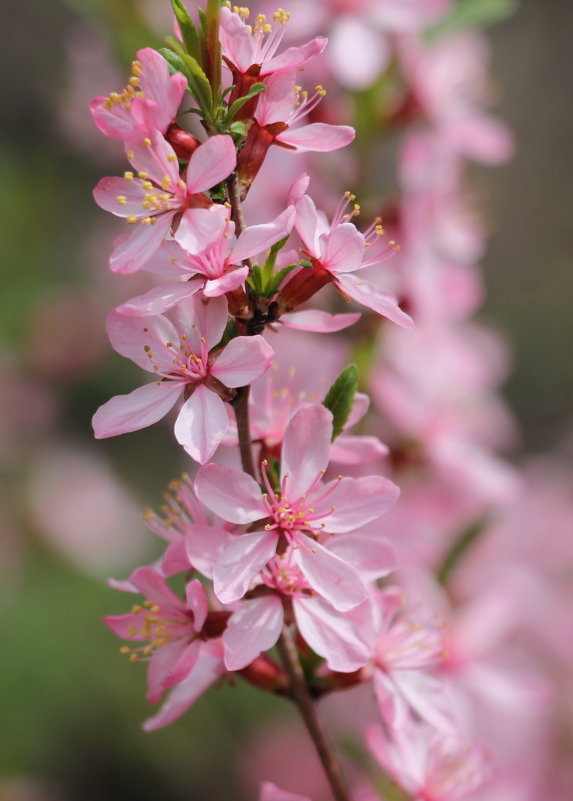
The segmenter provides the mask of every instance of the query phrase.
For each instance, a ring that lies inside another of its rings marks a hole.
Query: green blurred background
[[[105,87],[123,84],[123,66],[136,48],[153,42],[144,26],[129,23],[136,0],[30,0],[3,4],[0,202],[3,252],[0,303],[0,643],[0,801],[75,801],[243,798],[235,767],[241,760],[252,725],[271,714],[290,715],[285,703],[265,697],[246,685],[214,691],[177,724],[150,736],[140,732],[139,723],[151,712],[144,699],[144,672],[118,655],[118,643],[99,621],[103,614],[123,611],[123,598],[105,586],[106,572],[123,577],[138,560],[153,558],[155,545],[137,520],[140,507],[161,501],[161,488],[184,468],[183,459],[160,426],[120,439],[93,443],[89,418],[98,405],[114,394],[134,388],[137,372],[109,351],[103,331],[104,314],[113,304],[138,291],[138,280],[111,277],[105,264],[116,229],[92,201],[91,190],[100,177],[121,169],[120,145],[103,140],[92,125],[87,103]],[[518,138],[517,156],[505,168],[475,173],[494,234],[484,264],[489,296],[482,316],[507,333],[514,349],[515,366],[505,392],[515,411],[522,434],[521,451],[573,450],[571,344],[573,340],[573,272],[571,268],[573,188],[568,172],[573,131],[570,85],[570,59],[573,6],[569,0],[525,0],[517,13],[491,30],[498,112],[511,124]],[[149,23],[167,0],[148,0],[145,17]],[[95,522],[103,508],[106,525]]]

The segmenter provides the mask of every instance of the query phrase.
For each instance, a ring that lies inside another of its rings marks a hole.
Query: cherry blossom
[[[112,311],[108,317],[107,325],[111,343],[116,350],[143,368],[155,374],[156,380],[137,389],[128,395],[117,396],[106,403],[94,414],[93,423],[96,438],[103,438],[141,429],[158,421],[173,407],[183,393],[185,402],[174,425],[177,441],[201,464],[211,457],[228,427],[228,414],[223,401],[233,399],[233,389],[243,386],[263,374],[272,362],[273,351],[261,336],[235,338],[215,354],[210,351],[221,341],[227,321],[227,306],[225,298],[216,298],[206,304],[193,296],[183,302],[171,313],[171,319],[163,315],[151,317],[131,317]]]

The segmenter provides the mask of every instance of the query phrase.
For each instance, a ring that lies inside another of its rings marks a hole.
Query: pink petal
[[[274,784],[269,782],[262,782],[260,790],[259,801],[311,801],[309,798],[282,790]]]
[[[398,487],[391,481],[381,476],[368,476],[355,479],[344,478],[336,483],[332,482],[320,488],[320,492],[324,492],[333,487],[332,491],[324,501],[309,499],[309,503],[315,508],[317,515],[325,513],[326,530],[330,533],[344,533],[360,527],[381,516],[395,504],[400,494]]]
[[[335,609],[342,612],[349,611],[365,601],[368,595],[367,590],[358,572],[350,565],[315,541],[308,540],[310,546],[312,541],[312,548],[303,546],[295,552],[296,556],[296,561],[308,582],[317,593],[332,604]]]
[[[321,53],[326,46],[328,40],[322,36],[318,36],[303,46],[289,48],[273,58],[264,64],[261,74],[264,75],[298,67],[304,64]]]
[[[93,196],[99,207],[119,217],[126,217],[133,214],[139,217],[145,217],[147,213],[142,205],[147,193],[139,179],[126,180],[122,177],[103,177],[93,190]],[[122,202],[118,202],[118,197]]]
[[[398,563],[395,551],[392,544],[379,535],[375,535],[358,531],[352,531],[351,533],[339,535],[328,540],[327,549],[355,568],[365,582],[370,582],[386,576],[398,568]]]
[[[224,54],[234,66],[238,68],[238,72],[247,72],[248,68],[253,65],[254,53],[254,44],[252,36],[239,16],[224,6],[221,9],[219,35]]]
[[[358,391],[355,396],[353,406],[347,421],[344,427],[345,430],[351,427],[360,421],[368,412],[370,405],[370,399],[368,395]]]
[[[192,194],[202,193],[212,188],[228,177],[236,166],[236,150],[232,138],[227,135],[217,135],[209,138],[206,142],[199,146],[192,156],[187,171],[187,190]]]
[[[328,604],[319,598],[296,598],[292,601],[296,622],[302,636],[315,652],[326,659],[330,669],[342,672],[353,672],[367,664],[371,656],[371,649],[358,635],[354,620],[349,616],[338,613]]]
[[[224,604],[232,603],[242,598],[271,557],[275,555],[278,536],[275,531],[257,531],[235,537],[216,564],[213,571],[215,595]]]
[[[148,689],[146,699],[152,703],[156,703],[161,697],[168,684],[168,679],[169,675],[175,668],[179,659],[181,658],[188,644],[186,641],[178,639],[166,643],[157,649],[153,654],[149,662],[147,676],[147,685]]]
[[[337,464],[354,465],[367,463],[388,455],[389,451],[388,447],[384,444],[375,436],[358,436],[342,434],[332,444],[330,458],[331,462],[336,462]]]
[[[223,641],[225,652],[225,663],[228,670],[239,670],[245,667],[261,654],[274,646],[278,640],[283,624],[284,614],[281,600],[276,594],[251,600],[243,601],[239,607],[232,615],[223,636]]]
[[[330,152],[346,146],[355,139],[355,130],[349,126],[339,125],[331,125],[323,123],[313,123],[294,130],[290,129],[276,137],[276,141],[295,147],[298,152]]]
[[[232,291],[242,286],[247,278],[249,271],[249,267],[240,267],[216,279],[206,281],[203,290],[203,295],[208,298],[217,297]]]
[[[139,88],[144,92],[146,96],[157,104],[153,119],[154,123],[153,127],[164,133],[167,127],[175,117],[180,104],[187,87],[187,81],[179,72],[171,77],[166,60],[155,50],[151,48],[145,48],[137,52],[137,59],[142,65]]]
[[[144,621],[144,613],[127,613],[122,615],[115,615],[103,617],[102,620],[114,634],[123,640],[138,641],[144,641],[148,639],[141,633]],[[136,631],[135,635],[133,632],[134,628]]]
[[[162,690],[168,689],[185,680],[193,669],[200,653],[201,645],[201,641],[197,639],[186,644],[175,663],[163,678],[162,685]],[[154,699],[149,698],[150,701],[159,700],[159,698]]]
[[[209,460],[217,448],[228,427],[228,414],[222,399],[203,385],[199,385],[182,407],[175,423],[175,437],[189,455],[196,461],[203,464]]]
[[[180,177],[177,157],[173,149],[159,131],[150,129],[139,132],[132,138],[126,142],[126,150],[128,158],[137,171],[146,173],[157,185],[162,187],[163,191],[178,194]],[[165,183],[168,178],[169,184]]]
[[[115,140],[124,141],[133,135],[133,131],[136,124],[129,110],[120,104],[116,104],[109,109],[104,108],[104,104],[108,102],[108,97],[98,96],[90,104],[90,111],[99,130],[105,135]]]
[[[272,222],[247,228],[241,233],[233,250],[233,261],[238,262],[265,252],[273,245],[286,237],[290,232],[294,224],[296,213],[294,207],[290,206],[276,217]]]
[[[266,517],[268,512],[263,500],[260,488],[256,481],[248,474],[220,464],[211,464],[203,467],[198,471],[195,482],[195,490],[198,498],[205,506],[227,521],[240,524],[248,524]]]
[[[225,330],[228,318],[228,305],[225,297],[219,297],[211,299],[207,302],[200,294],[196,294],[178,304],[171,314],[172,317],[180,329],[184,331],[194,352],[200,353],[202,348],[201,337],[209,350],[219,343]]]
[[[360,319],[361,314],[357,313],[339,314],[331,314],[324,311],[311,309],[287,313],[281,316],[280,321],[285,327],[297,330],[303,330],[318,333],[330,333],[340,331],[345,329],[352,325]]]
[[[195,631],[200,632],[206,620],[208,609],[208,600],[202,585],[198,579],[193,579],[186,585],[185,594],[187,606],[189,610],[193,613]]]
[[[313,200],[307,195],[303,195],[296,204],[296,228],[306,248],[315,256],[320,256],[319,229],[319,222],[318,213]]]
[[[183,602],[174,594],[167,584],[165,580],[158,571],[151,567],[143,567],[135,570],[131,576],[130,580],[140,593],[146,598],[151,601],[162,606],[174,607],[176,609],[183,609]]]
[[[185,210],[181,217],[180,222],[174,237],[184,250],[191,255],[200,253],[216,240],[222,236],[227,224],[228,210],[220,204],[214,204],[208,208],[193,208]]]
[[[112,273],[131,274],[144,267],[152,258],[160,247],[164,239],[169,233],[174,214],[174,212],[168,212],[151,217],[153,224],[134,223],[132,233],[116,240],[109,264]]]
[[[271,365],[274,357],[274,352],[271,347],[261,335],[246,337],[236,337],[228,343],[211,368],[211,375],[218,379],[226,386],[232,388],[246,386],[264,374]]]
[[[185,536],[185,545],[188,558],[193,567],[206,577],[212,579],[214,565],[232,540],[233,536],[223,528],[192,523],[186,527]]]
[[[168,545],[160,562],[158,568],[164,576],[168,577],[183,572],[190,570],[193,566],[187,557],[184,540],[182,538],[172,542]]]
[[[332,435],[332,413],[320,404],[309,404],[299,409],[290,420],[285,431],[281,459],[281,483],[288,474],[286,495],[291,502],[300,498],[328,465]]]
[[[170,321],[162,315],[146,318],[135,317],[121,314],[116,310],[111,310],[106,319],[106,328],[111,343],[114,349],[123,356],[130,359],[143,369],[153,371],[153,363],[158,363],[170,371],[173,356],[165,346],[167,342],[179,343],[179,335]],[[150,352],[153,358],[147,357]]]
[[[335,284],[343,293],[359,303],[389,319],[401,327],[408,328],[412,327],[414,323],[411,317],[400,309],[396,297],[391,293],[382,291],[369,282],[355,275],[343,274],[336,274]]]
[[[336,78],[340,82],[347,88],[355,91],[364,89],[372,85],[383,72],[391,59],[392,52],[384,37],[371,23],[366,16],[362,20],[357,16],[345,15],[337,20],[331,38],[330,46],[328,52],[328,60]],[[349,58],[349,53],[361,54],[359,58]]]
[[[201,288],[203,283],[203,279],[194,279],[194,280],[172,284],[165,284],[157,286],[142,295],[137,296],[115,308],[117,312],[128,316],[150,316],[162,313],[171,309],[182,300],[194,294]]]
[[[190,675],[170,693],[168,700],[164,703],[159,712],[144,723],[143,728],[147,731],[152,731],[169,724],[179,717],[221,676],[225,673],[225,669],[222,657],[222,646],[216,641],[203,644],[196,662]]]
[[[151,425],[164,417],[176,403],[182,391],[181,385],[170,382],[148,384],[138,388],[128,395],[116,396],[99,408],[94,415],[92,421],[95,437],[101,439],[138,430]]]
[[[360,268],[365,252],[365,239],[352,223],[343,223],[337,226],[325,240],[321,262],[325,269],[335,274],[343,272],[352,272]]]

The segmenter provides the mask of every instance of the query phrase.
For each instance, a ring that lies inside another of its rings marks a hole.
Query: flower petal
[[[249,336],[243,336],[232,339],[218,357],[211,368],[211,375],[218,379],[226,386],[232,388],[246,386],[264,374],[271,365],[274,357],[274,351],[261,335]]]
[[[140,318],[122,314],[115,308],[108,315],[106,319],[106,329],[113,348],[123,356],[130,359],[143,369],[152,371],[154,362],[170,371],[173,355],[166,347],[167,342],[179,343],[179,335],[170,321],[162,315]]]
[[[337,481],[337,487],[334,481],[319,489],[321,493],[332,489],[325,501],[309,499],[316,511],[316,515],[325,514],[326,531],[334,534],[347,532],[365,525],[369,522],[380,517],[394,505],[400,494],[399,488],[391,481],[381,476],[367,476],[354,479],[348,477]]]
[[[359,303],[389,319],[403,328],[411,328],[414,324],[412,318],[400,309],[397,300],[393,294],[379,289],[369,282],[355,275],[337,273],[335,280],[335,284],[343,293]]]
[[[281,600],[276,594],[244,601],[232,615],[223,636],[223,641],[225,652],[225,663],[228,670],[239,670],[247,666],[263,652],[273,647],[278,640],[283,624],[284,614]]]
[[[365,252],[365,242],[363,236],[352,223],[343,223],[336,226],[332,232],[327,236],[324,246],[321,262],[325,269],[336,275],[341,272],[352,272],[360,268]]]
[[[185,536],[186,553],[192,566],[206,577],[212,579],[214,565],[233,539],[233,535],[223,528],[192,523],[186,527]]]
[[[355,130],[349,126],[320,123],[313,123],[294,130],[290,129],[276,137],[276,141],[295,147],[298,152],[330,152],[346,146],[355,139]]]
[[[163,284],[155,287],[143,294],[135,297],[115,308],[117,312],[129,316],[148,316],[160,314],[171,309],[182,300],[196,293],[204,283],[202,279],[195,279],[179,283]]]
[[[219,278],[206,281],[203,290],[203,296],[208,298],[217,297],[237,289],[243,285],[248,275],[249,271],[249,267],[241,267],[232,270]]]
[[[335,314],[331,314],[325,311],[309,309],[287,313],[281,316],[280,321],[285,327],[297,330],[303,330],[318,333],[331,333],[340,331],[345,329],[352,325],[360,319],[361,313]]]
[[[209,460],[217,448],[228,427],[228,414],[222,399],[203,385],[199,385],[181,409],[176,421],[174,430],[177,441],[182,445],[187,453],[196,461],[202,464]]]
[[[332,413],[320,404],[309,404],[299,409],[290,420],[285,431],[281,459],[281,483],[287,475],[286,493],[291,502],[298,500],[308,489],[321,473],[328,466],[332,436]]]
[[[358,572],[350,565],[342,559],[318,543],[309,540],[309,546],[312,542],[312,548],[303,546],[295,551],[295,559],[308,582],[317,593],[332,604],[335,609],[342,612],[346,612],[364,602],[368,595],[367,590]]]
[[[267,516],[268,512],[264,503],[259,485],[252,477],[245,473],[220,464],[211,464],[203,467],[198,471],[195,482],[196,495],[204,505],[223,519],[233,523],[248,524]]]
[[[237,536],[232,542],[219,559],[214,568],[214,590],[217,597],[221,602],[227,604],[241,599],[253,583],[259,573],[266,565],[268,561],[275,553],[279,535],[274,531],[257,531]]]
[[[236,149],[231,137],[227,135],[217,135],[209,138],[206,142],[199,146],[192,156],[188,166],[186,179],[188,192],[192,194],[198,194],[211,189],[229,176],[236,166]]]
[[[119,237],[114,244],[114,248],[108,265],[113,273],[130,274],[143,268],[152,258],[161,246],[164,238],[168,235],[175,212],[167,212],[152,217],[153,224],[135,223],[133,232],[128,235]]]
[[[296,213],[294,207],[290,206],[270,222],[265,224],[251,226],[243,231],[238,238],[237,243],[233,249],[233,261],[238,262],[265,252],[273,245],[288,236],[294,224]]]
[[[341,558],[347,563],[357,569],[364,581],[369,582],[382,578],[399,568],[396,554],[392,544],[380,536],[353,530],[351,533],[339,535],[330,539],[327,546],[328,550]]]
[[[353,615],[343,615],[336,611],[327,603],[319,598],[296,598],[292,601],[296,622],[302,636],[315,652],[325,658],[330,669],[342,672],[353,672],[367,664],[371,656],[371,649],[358,635]]]
[[[182,391],[182,385],[171,382],[154,383],[137,388],[131,394],[116,396],[100,407],[94,415],[92,421],[95,437],[101,439],[138,430],[151,425],[164,417],[176,403]]]

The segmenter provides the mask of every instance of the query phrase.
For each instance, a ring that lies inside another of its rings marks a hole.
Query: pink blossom
[[[201,501],[228,521],[251,526],[249,533],[240,535],[222,555],[214,569],[214,591],[223,603],[230,603],[243,597],[260,572],[278,551],[294,550],[294,561],[313,590],[340,611],[347,611],[366,601],[367,590],[359,574],[351,565],[329,551],[323,542],[326,535],[343,534],[381,516],[397,499],[399,491],[393,483],[382,477],[371,476],[355,479],[341,477],[324,485],[322,479],[328,463],[332,433],[332,415],[324,406],[308,405],[301,408],[292,418],[286,428],[281,457],[280,490],[273,488],[263,463],[263,478],[268,492],[263,493],[255,480],[246,474],[225,466],[213,464],[204,467],[197,473],[196,492]],[[259,528],[252,528],[256,520]]]
[[[273,17],[274,25],[269,23],[264,15],[257,15],[253,26],[247,24],[245,19],[248,15],[241,12],[235,13],[224,6],[221,10],[220,27],[220,39],[223,51],[223,57],[233,73],[233,81],[235,85],[244,75],[243,82],[246,77],[258,79],[277,73],[298,68],[322,52],[328,41],[321,35],[301,47],[291,47],[280,55],[276,55],[284,34],[284,28],[291,14],[278,10]],[[241,94],[245,93],[243,84]]]
[[[319,214],[313,201],[306,193],[296,200],[296,227],[305,247],[303,251],[311,259],[312,269],[302,268],[283,288],[279,296],[279,303],[288,310],[305,301],[327,283],[333,283],[336,289],[346,298],[351,298],[403,327],[410,327],[413,323],[410,317],[399,308],[396,298],[390,293],[382,291],[352,273],[381,262],[393,254],[396,248],[394,242],[386,242],[383,238],[384,232],[378,219],[363,235],[350,221],[359,210],[355,207],[352,213],[346,213],[348,205],[355,199],[350,193],[346,193],[330,224]],[[296,197],[301,180],[298,179],[293,190]]]
[[[143,125],[164,135],[176,116],[180,104],[187,87],[187,80],[181,73],[170,75],[167,62],[160,54],[151,48],[145,48],[137,52],[137,60],[132,63],[133,74],[125,88],[119,93],[113,92],[107,97],[95,97],[90,106],[90,110],[97,126],[107,137],[126,142]]]
[[[178,441],[194,459],[203,463],[211,457],[228,427],[228,414],[222,399],[231,400],[234,394],[228,390],[246,385],[263,374],[272,362],[273,351],[261,336],[237,337],[216,353],[209,353],[221,340],[227,321],[227,306],[225,298],[215,298],[206,304],[194,297],[184,300],[171,314],[171,319],[162,315],[151,317],[131,317],[112,311],[106,320],[112,347],[144,369],[154,373],[157,380],[123,396],[117,396],[106,403],[94,414],[93,423],[96,438],[103,438],[141,429],[158,421],[172,408],[183,392],[185,401],[175,422],[175,434]]]
[[[160,711],[143,725],[149,731],[166,725],[184,713],[211,684],[225,672],[219,636],[227,620],[219,617],[208,623],[208,601],[200,582],[196,578],[186,584],[185,601],[180,600],[170,589],[161,575],[152,568],[144,567],[136,570],[130,580],[135,590],[147,598],[143,606],[137,605],[127,614],[107,617],[103,620],[115,634],[125,640],[142,643],[138,647],[123,646],[122,652],[128,654],[132,662],[148,661],[148,700],[153,703],[158,702],[166,690],[175,687]]]
[[[372,726],[367,733],[367,742],[374,756],[397,783],[417,801],[460,801],[470,796],[490,778],[491,769],[488,757],[482,749],[469,745],[458,736],[445,736],[433,731],[423,724],[411,724],[394,730],[390,740],[379,726]]]
[[[184,238],[186,248],[196,252],[204,247],[204,230],[212,234],[214,213],[227,217],[227,210],[222,206],[214,204],[204,193],[228,177],[236,165],[236,151],[231,137],[226,135],[213,136],[195,150],[186,169],[185,180],[180,177],[177,157],[172,147],[158,132],[149,130],[127,141],[127,155],[137,174],[127,170],[123,178],[115,177],[103,178],[94,189],[94,197],[99,206],[117,216],[125,218],[135,229],[131,235],[125,235],[116,240],[109,267],[115,272],[132,273],[142,268],[155,256],[163,241],[173,231],[176,238]]]
[[[185,297],[201,290],[205,298],[213,298],[242,287],[249,273],[249,266],[243,266],[242,262],[268,250],[275,243],[288,236],[294,223],[295,208],[289,207],[269,223],[245,228],[239,236],[235,238],[235,223],[219,214],[211,216],[211,233],[204,227],[205,246],[198,252],[193,252],[197,245],[197,236],[192,236],[190,243],[184,234],[179,236],[179,242],[172,240],[164,241],[154,261],[145,268],[158,274],[190,279],[182,284],[170,284],[156,287],[147,293],[131,300],[118,308],[122,313],[135,315],[156,313],[166,311]],[[185,249],[188,244],[192,252]]]

